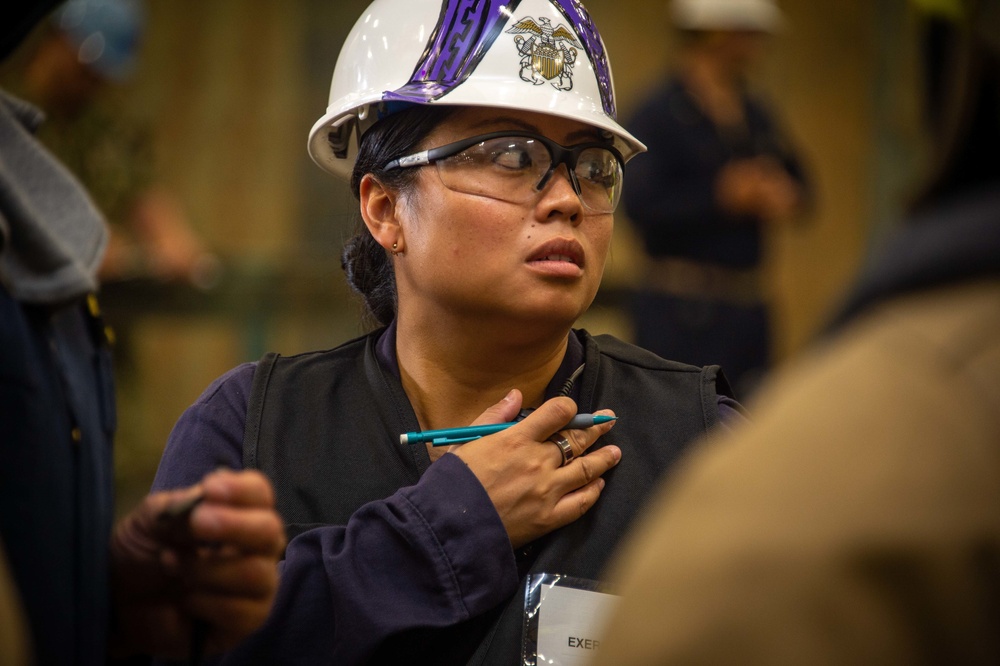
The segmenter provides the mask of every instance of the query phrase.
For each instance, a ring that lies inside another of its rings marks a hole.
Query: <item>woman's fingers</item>
[[[563,484],[555,488],[549,521],[552,530],[576,521],[594,506],[605,486],[603,474],[618,464],[621,458],[621,450],[616,446],[608,445],[574,460],[564,468],[556,471],[563,476]]]
[[[516,389],[512,389],[498,402],[488,408],[477,418],[473,421],[471,425],[479,425],[508,422],[515,419],[520,409],[522,401],[522,395],[520,391]]]
[[[582,429],[560,430],[550,437],[548,441],[563,437],[569,442],[571,450],[570,460],[576,460],[614,426],[615,421],[610,421]],[[556,455],[557,465],[562,465],[563,457],[559,445],[554,442]],[[594,413],[598,415],[615,416],[611,410],[602,410]]]
[[[526,417],[520,424],[525,434],[536,441],[543,442],[566,425],[577,413],[576,403],[568,397],[559,397],[548,400]]]
[[[577,413],[576,404],[570,398],[560,397],[545,402],[519,423],[498,433],[454,448],[454,454],[462,458],[483,485],[504,524],[512,544],[517,547],[544,535],[577,519],[595,504],[604,486],[601,476],[618,463],[622,454],[618,447],[608,444],[588,453],[598,440],[614,426],[612,421],[582,429],[562,430]],[[572,451],[572,461],[563,467],[563,455],[558,445],[548,440],[554,433],[565,437]],[[507,420],[513,417],[520,405],[520,395],[516,393],[515,399],[505,406],[502,401],[490,417],[496,422],[504,410],[512,410]],[[599,414],[613,416],[612,412],[603,409]]]
[[[607,445],[576,459],[564,468],[561,472],[567,480],[568,487],[572,489],[579,488],[599,478],[610,469],[617,465],[621,458],[621,451],[617,446]]]
[[[570,524],[583,516],[597,501],[605,485],[604,479],[598,478],[591,482],[573,491],[562,496],[557,502],[553,510],[553,519],[557,528]]]

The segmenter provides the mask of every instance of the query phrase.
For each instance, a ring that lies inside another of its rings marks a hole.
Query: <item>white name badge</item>
[[[596,581],[553,574],[530,574],[527,580],[522,653],[524,666],[582,666],[587,665],[600,648],[602,629],[619,596],[601,591],[602,585]]]

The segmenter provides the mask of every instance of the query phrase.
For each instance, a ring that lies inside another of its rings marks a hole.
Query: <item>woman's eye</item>
[[[530,167],[532,163],[530,155],[523,147],[517,146],[510,146],[494,152],[493,162],[498,166],[508,169],[514,169],[518,170]]]
[[[577,163],[576,172],[579,179],[602,185],[610,184],[617,180],[619,172],[617,164],[610,156],[601,154],[593,155],[586,152]]]
[[[610,171],[605,164],[592,161],[585,164],[580,164],[577,170],[577,175],[582,178],[590,181],[599,182],[604,182],[611,176]]]

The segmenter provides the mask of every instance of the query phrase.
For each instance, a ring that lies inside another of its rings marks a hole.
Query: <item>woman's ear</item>
[[[373,238],[384,248],[390,252],[397,253],[402,243],[402,233],[397,214],[397,204],[399,200],[397,194],[384,186],[372,174],[366,174],[361,180],[359,189],[361,214],[366,225]]]

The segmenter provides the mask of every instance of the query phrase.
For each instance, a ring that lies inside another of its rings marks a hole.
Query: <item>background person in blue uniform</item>
[[[761,277],[762,239],[766,226],[797,220],[811,195],[800,159],[771,110],[748,89],[747,76],[760,57],[766,41],[781,25],[782,17],[772,0],[672,0],[668,7],[678,43],[674,70],[640,105],[626,126],[650,148],[630,165],[629,186],[624,193],[624,205],[650,259],[648,272],[632,303],[636,343],[663,356],[695,364],[717,363],[723,366],[739,395],[746,395],[770,364],[771,344],[769,314]]]
[[[754,423],[699,447],[671,479],[616,568],[624,598],[610,623],[597,665],[619,666],[647,664],[1000,664],[1000,333],[1000,96],[1000,2],[996,0],[917,0],[923,11],[926,95],[932,153],[931,173],[908,217],[874,253],[826,334],[755,393]]]
[[[96,276],[108,238],[104,220],[76,179],[33,136],[43,116],[37,109],[0,90],[0,538],[28,622],[33,658],[40,664],[107,664],[109,658],[141,653],[183,656],[190,650],[192,621],[205,622],[205,648],[213,652],[230,646],[264,621],[277,585],[274,563],[285,541],[268,481],[258,473],[221,472],[198,477],[189,488],[149,496],[113,528],[112,439],[116,422],[110,352],[94,293],[98,287]],[[5,57],[56,4],[52,2],[9,4],[0,23],[0,56]],[[199,494],[205,498],[197,508],[175,520],[160,519],[163,511]],[[198,547],[205,540],[221,546],[211,551]]]
[[[278,599],[268,624],[224,659],[225,663],[520,663],[527,573],[554,573],[595,580],[648,490],[687,443],[721,420],[740,418],[717,367],[700,368],[668,361],[619,340],[571,329],[596,296],[608,254],[625,164],[643,145],[617,124],[608,57],[595,26],[577,0],[466,3],[458,0],[376,0],[349,33],[334,70],[327,112],[312,127],[309,152],[323,169],[350,179],[362,220],[341,255],[349,282],[362,295],[376,330],[337,348],[246,364],[219,378],[182,417],[168,442],[154,485],[159,489],[184,485],[221,461],[235,467],[258,467],[274,479],[278,505],[289,531]],[[533,410],[518,424],[499,433],[452,448],[400,444],[400,433],[516,419],[523,408]],[[576,411],[619,415],[619,421],[582,430],[560,431]],[[576,457],[567,462],[550,439],[566,437]],[[576,58],[551,58],[554,53],[571,49]]]

